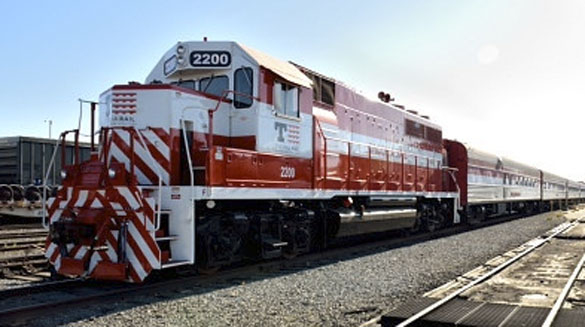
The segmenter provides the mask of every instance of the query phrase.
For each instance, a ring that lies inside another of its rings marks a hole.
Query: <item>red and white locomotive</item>
[[[184,265],[195,265],[205,271],[240,260],[292,256],[325,246],[333,238],[357,234],[398,229],[434,229],[460,222],[460,213],[484,217],[501,212],[490,207],[494,203],[509,211],[542,202],[542,196],[517,197],[518,190],[473,206],[473,195],[466,195],[473,185],[471,160],[468,170],[467,148],[460,143],[443,140],[441,128],[425,117],[388,102],[388,95],[380,93],[381,101],[370,100],[342,83],[292,63],[282,61],[235,42],[203,42],[179,42],[164,55],[143,84],[115,85],[101,95],[99,105],[100,143],[87,162],[78,161],[62,170],[63,186],[55,197],[48,200],[46,223],[50,228],[46,254],[58,274],[99,279],[141,282],[153,271]],[[491,171],[479,175],[498,177],[498,163]]]

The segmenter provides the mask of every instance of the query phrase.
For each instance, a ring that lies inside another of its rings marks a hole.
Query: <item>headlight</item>
[[[60,175],[62,179],[63,180],[67,178],[67,172],[64,170],[63,169],[60,173]]]
[[[185,53],[185,47],[182,45],[178,45],[176,49],[177,54],[181,55]]]
[[[116,171],[110,168],[108,171],[108,175],[110,179],[114,179],[116,176]]]

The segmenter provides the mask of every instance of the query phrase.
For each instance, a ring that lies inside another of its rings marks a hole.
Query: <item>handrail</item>
[[[426,169],[428,175],[429,164],[429,160],[437,160],[429,156],[413,154],[402,150],[398,150],[387,147],[370,144],[344,139],[333,137],[327,137],[324,132],[319,120],[314,116],[314,120],[320,132],[324,143],[324,187],[325,189],[327,162],[327,141],[332,141],[347,144],[348,156],[347,179],[347,187],[350,188],[351,176],[351,145],[363,146],[368,148],[368,154],[369,164],[371,168],[372,153],[372,149],[382,151],[386,154],[385,159],[388,167],[390,160],[390,153],[397,153],[401,154],[402,160],[402,165],[404,168],[404,155],[415,155],[415,164],[418,169],[417,158],[426,159],[427,161]],[[371,176],[368,175],[367,183],[369,188],[371,185]],[[416,175],[415,177],[415,191],[417,182]],[[415,174],[419,173],[415,169]],[[403,173],[401,177],[405,177]],[[400,184],[404,184],[403,180]],[[426,183],[429,183],[428,179]],[[315,176],[313,178],[315,181]],[[426,167],[419,167],[424,168]]]
[[[58,151],[60,143],[62,144],[61,158],[61,168],[63,169],[65,166],[66,138],[67,134],[74,132],[76,136],[75,137],[75,145],[76,149],[75,154],[75,163],[78,164],[80,160],[79,155],[79,145],[78,141],[79,137],[79,132],[79,129],[69,130],[62,132],[56,140],[56,145],[52,155],[43,180],[42,213],[42,225],[45,229],[49,228],[49,224],[46,220],[46,210],[47,212],[46,203],[46,192],[44,191],[47,187],[47,182],[52,168],[55,162],[56,155]]]
[[[395,153],[406,154],[412,154],[412,153],[402,150],[396,150],[391,148],[360,142],[344,139],[332,137],[326,137],[327,140],[334,141],[342,143],[350,143],[355,145],[371,147],[379,150],[390,151]],[[415,155],[416,157],[428,159],[434,159],[434,158],[424,155]]]
[[[215,108],[208,109],[208,120],[209,118],[208,127],[208,152],[207,159],[208,169],[206,169],[206,184],[210,184],[211,178],[211,172],[213,169],[213,161],[211,155],[210,156],[213,146],[214,137],[213,120],[213,116],[215,112],[219,109],[221,103],[226,99],[229,94],[239,95],[250,99],[259,101],[260,99],[251,95],[235,91],[236,90],[224,90],[220,98],[217,102]],[[189,168],[192,170],[192,167]]]
[[[319,120],[315,117],[314,118],[315,123],[316,121],[316,126],[318,127],[321,134],[321,138],[322,138],[324,144],[323,149],[324,149],[323,156],[323,167],[324,165],[323,172],[323,189],[326,189],[327,171],[327,138],[325,135]],[[349,176],[350,170],[348,165],[348,167],[348,179],[349,181]],[[314,181],[316,177],[314,175]]]
[[[208,115],[209,119],[208,126],[208,142],[207,146],[208,150],[207,159],[206,180],[206,184],[209,185],[211,180],[212,162],[211,153],[213,146],[213,114],[218,110],[220,105],[230,93],[247,97],[258,100],[259,98],[231,90],[226,90],[222,93],[222,97],[218,99],[215,108],[208,108]],[[194,182],[193,165],[191,155],[191,151],[187,137],[185,121],[184,117],[187,110],[204,110],[204,108],[196,107],[190,106],[192,107],[186,107],[182,110],[180,123],[183,131],[183,139],[185,146],[187,158],[189,166],[190,186],[190,203],[191,209],[189,214],[191,222],[195,220],[195,211],[193,197],[194,199]],[[193,237],[191,242],[193,256],[195,255],[196,247]]]
[[[451,178],[456,188],[457,194],[458,194],[457,199],[457,204],[456,202],[457,207],[456,210],[459,210],[461,207],[460,200],[460,194],[461,196],[460,188],[455,175],[455,172],[459,172],[457,168],[449,167],[441,167],[441,169],[447,172]]]
[[[193,167],[191,155],[191,150],[189,146],[188,140],[187,138],[185,121],[182,116],[181,121],[182,133],[183,139],[185,146],[186,154],[188,162],[189,167],[190,181],[191,193],[192,193],[194,192],[192,190],[194,186],[194,180]],[[193,198],[193,197],[193,193],[191,198],[191,202]],[[186,107],[184,110],[187,109]]]
[[[51,157],[51,159],[47,168],[47,171],[43,179],[43,185],[42,206],[43,210],[42,211],[42,224],[43,228],[48,229],[49,225],[46,221],[46,210],[47,212],[46,203],[46,194],[45,190],[47,187],[47,179],[48,179],[53,165],[55,160],[55,158],[59,148],[60,139],[63,135],[63,132],[60,137],[56,140],[56,143],[55,148]],[[55,178],[55,176],[52,177]]]
[[[189,221],[194,222],[195,218],[195,213],[194,200],[194,182],[193,165],[191,155],[191,149],[190,149],[187,137],[185,121],[184,117],[186,110],[193,110],[197,109],[201,110],[203,108],[195,107],[186,107],[182,110],[180,122],[182,130],[183,141],[186,151],[186,155],[188,160],[190,181],[190,195],[189,204],[191,208],[189,211]],[[193,237],[191,243],[191,248],[194,258],[196,250],[195,237]],[[209,152],[211,151],[209,148]]]

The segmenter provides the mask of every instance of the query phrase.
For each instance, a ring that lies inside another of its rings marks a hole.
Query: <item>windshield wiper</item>
[[[207,84],[202,92],[204,93],[208,93],[206,92],[209,87],[214,79],[216,75],[212,74]]]

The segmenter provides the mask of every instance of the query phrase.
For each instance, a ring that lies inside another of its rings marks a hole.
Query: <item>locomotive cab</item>
[[[169,183],[188,185],[190,176],[186,151],[191,153],[194,170],[194,181],[195,185],[253,186],[246,181],[259,180],[287,187],[311,187],[306,181],[311,173],[308,163],[313,157],[313,128],[311,80],[295,66],[234,42],[204,42],[180,42],[165,54],[147,78],[144,85],[118,85],[101,95],[101,102],[106,104],[106,110],[100,113],[100,124],[104,127],[124,126],[141,129],[146,128],[161,128],[169,131],[173,144],[178,151],[171,154]],[[277,155],[260,158],[244,151],[227,154],[225,164],[218,163],[215,174],[211,175],[205,169],[205,159],[209,151],[216,152],[218,157],[223,157],[225,147]],[[276,163],[278,155],[292,158],[283,165]],[[255,163],[259,163],[271,169],[262,169]],[[140,183],[148,181],[139,176]],[[186,138],[189,147],[183,146]],[[190,137],[182,138],[184,132]]]

